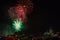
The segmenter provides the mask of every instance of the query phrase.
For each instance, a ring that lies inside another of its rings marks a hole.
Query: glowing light
[[[20,30],[24,27],[22,27],[24,22],[24,24],[25,24],[27,20],[27,16],[26,15],[31,13],[33,10],[33,5],[32,0],[17,0],[17,4],[15,6],[15,4],[11,6],[8,10],[9,16],[13,22],[13,26],[11,27],[13,27],[15,32],[15,30],[18,31],[22,31]],[[15,19],[16,19],[16,20],[15,21]]]
[[[17,3],[15,6],[11,6],[8,10],[9,15],[12,21],[13,20],[17,18],[19,21],[21,17],[21,22],[22,20],[25,24],[27,20],[27,16],[25,16],[33,11],[33,5],[32,0],[17,0],[18,5]]]
[[[16,31],[21,31],[23,25],[22,21],[21,21],[17,19],[13,21],[13,27],[14,27]]]

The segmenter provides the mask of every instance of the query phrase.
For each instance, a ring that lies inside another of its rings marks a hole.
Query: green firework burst
[[[15,30],[16,31],[21,31],[23,27],[23,22],[17,19],[13,21],[13,27]]]

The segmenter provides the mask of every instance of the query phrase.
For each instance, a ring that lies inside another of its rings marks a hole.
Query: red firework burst
[[[31,13],[33,8],[33,5],[31,1],[29,0],[19,0],[17,5],[9,8],[9,10],[8,10],[10,18],[13,20],[17,18],[17,19],[22,21],[25,22],[26,22],[27,16],[26,18],[26,14]]]

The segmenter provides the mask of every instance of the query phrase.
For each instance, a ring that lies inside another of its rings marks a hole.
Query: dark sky
[[[51,28],[55,31],[59,31],[59,28],[60,27],[56,27],[56,8],[54,3],[50,1],[44,0],[33,0],[34,8],[32,13],[28,15],[27,14],[28,19],[27,23],[28,27],[28,30],[31,32],[43,32],[49,29],[50,28]],[[11,20],[9,19],[7,9],[8,11],[9,6],[13,4],[14,6],[16,2],[16,0],[8,0],[10,1],[4,0],[0,0],[0,30],[3,30],[4,29],[6,25],[10,24]],[[57,28],[58,30],[56,30]]]

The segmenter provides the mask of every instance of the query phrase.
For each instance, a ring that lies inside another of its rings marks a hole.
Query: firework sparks
[[[12,21],[13,19],[13,28],[17,31],[21,31],[21,29],[23,25],[24,22],[25,24],[27,20],[27,16],[26,15],[32,12],[33,6],[32,2],[30,1],[32,0],[17,0],[18,4],[15,5],[10,7],[8,10],[9,15],[11,19]],[[16,20],[15,21],[15,19],[16,19]]]
[[[20,22],[17,18],[14,22],[13,20],[13,26],[16,31],[21,31],[23,24],[21,20]]]
[[[17,6],[13,6],[8,9],[9,15],[12,20],[16,19],[16,18],[21,21],[26,22],[27,18],[27,16],[26,16],[29,12],[30,14],[33,8],[33,5],[31,1],[32,0],[17,0],[18,2],[19,3],[15,5]]]

